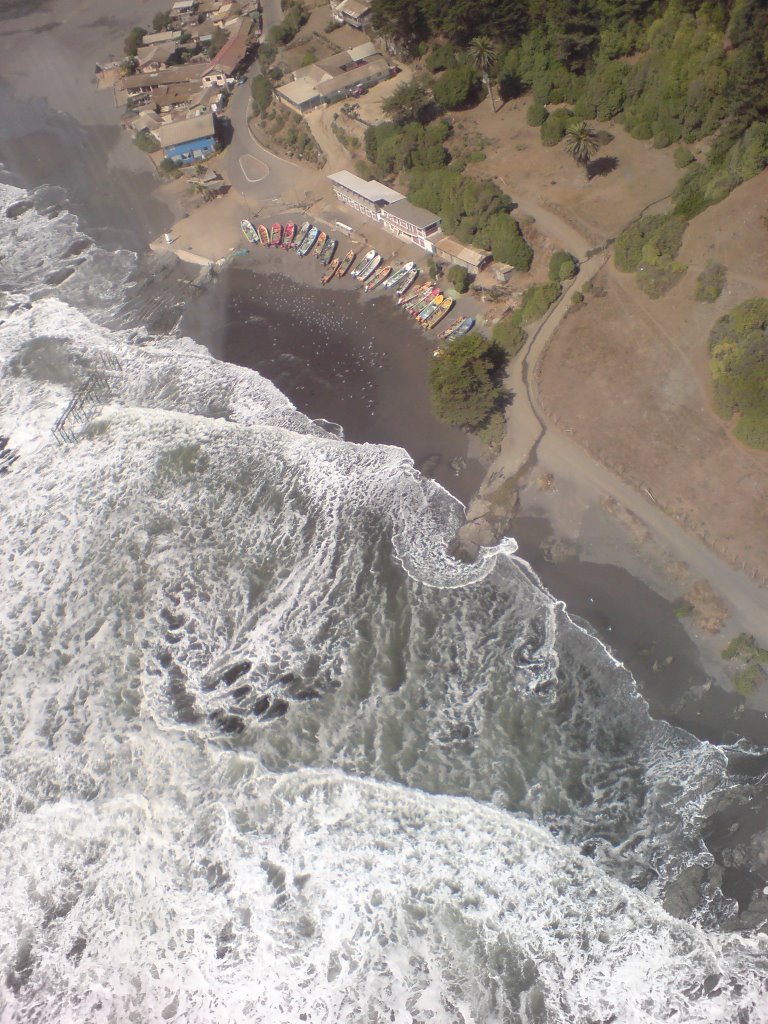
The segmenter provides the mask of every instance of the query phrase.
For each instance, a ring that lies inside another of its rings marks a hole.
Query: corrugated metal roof
[[[300,105],[314,98],[319,98],[319,94],[314,83],[309,78],[302,78],[295,81],[291,82],[279,87],[275,90],[277,94],[295,104]]]
[[[385,185],[374,180],[367,181],[347,171],[340,171],[328,176],[329,180],[356,193],[369,201],[374,203],[382,201],[389,203],[395,203],[404,199],[401,194]]]

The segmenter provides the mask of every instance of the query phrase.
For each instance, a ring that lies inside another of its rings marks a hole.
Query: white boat
[[[373,273],[375,271],[382,261],[382,256],[375,252],[373,257],[369,264],[362,272],[358,274],[358,281],[363,282],[367,280]]]
[[[359,277],[361,273],[367,271],[370,264],[377,254],[375,250],[369,250],[361,259],[355,268],[351,271],[351,276],[356,278]]]
[[[395,273],[381,286],[386,289],[396,288],[408,275],[416,266],[415,262],[411,261],[398,268]]]

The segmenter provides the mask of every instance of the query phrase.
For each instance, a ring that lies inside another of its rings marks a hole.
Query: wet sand
[[[325,289],[319,286],[320,266],[312,256],[302,260],[294,254],[257,250],[246,266],[230,266],[213,286],[188,305],[181,329],[206,345],[215,357],[256,370],[274,382],[306,416],[339,424],[347,441],[397,445],[407,450],[418,467],[466,504],[483,479],[485,464],[469,453],[474,446],[466,434],[437,420],[430,408],[428,377],[435,340],[413,325],[388,291],[369,296],[351,279],[333,283]],[[294,279],[294,274],[312,282],[312,286]],[[279,273],[264,273],[271,266]]]

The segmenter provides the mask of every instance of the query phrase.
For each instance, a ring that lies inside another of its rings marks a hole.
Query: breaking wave
[[[20,457],[0,480],[4,598],[0,612],[0,1011],[8,1021],[379,1022],[765,1022],[768,949],[763,935],[731,932],[736,908],[722,894],[701,834],[706,815],[732,791],[749,794],[720,751],[650,717],[630,675],[542,589],[509,540],[467,566],[447,555],[463,509],[449,494],[417,473],[405,451],[350,443],[308,419],[259,374],[218,362],[192,340],[109,323],[135,272],[135,258],[87,246],[69,213],[45,207],[51,196],[0,186],[13,240],[0,264],[6,297],[0,317],[0,428]],[[108,382],[101,402],[78,428],[78,443],[58,446],[50,429],[79,387],[95,372]],[[687,921],[670,917],[665,902],[693,868],[699,873]]]

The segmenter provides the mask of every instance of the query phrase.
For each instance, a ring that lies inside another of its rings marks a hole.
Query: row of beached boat
[[[425,329],[432,330],[451,310],[455,304],[453,299],[443,294],[433,282],[428,282],[409,296],[409,292],[418,277],[419,271],[415,262],[408,262],[396,268],[382,264],[382,256],[372,249],[362,256],[351,272],[351,276],[364,286],[365,291],[372,291],[379,287],[394,290],[398,303]],[[297,229],[292,221],[284,226],[274,223],[269,231],[263,223],[256,227],[245,218],[240,224],[244,235],[251,244],[293,249],[301,258],[313,254],[326,269],[321,278],[322,284],[326,285],[335,277],[343,278],[349,271],[356,257],[354,250],[350,250],[342,257],[335,256],[337,244],[326,232],[306,221]],[[472,317],[458,317],[440,335],[441,339],[452,340],[465,334],[475,325]]]

